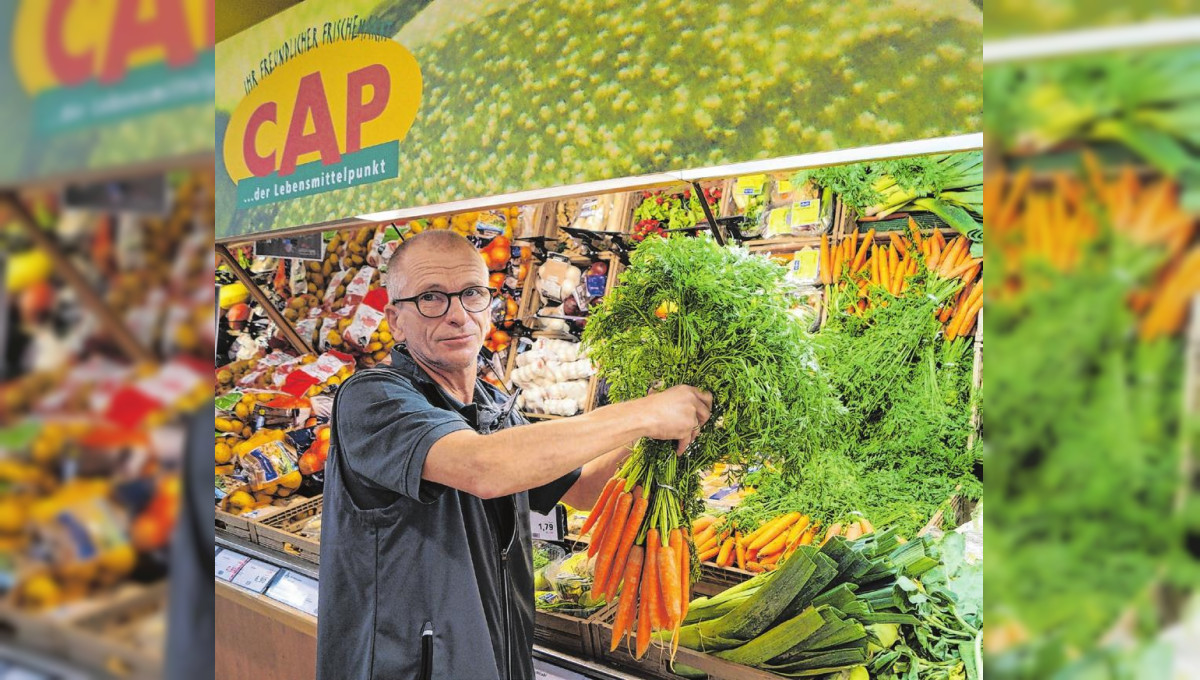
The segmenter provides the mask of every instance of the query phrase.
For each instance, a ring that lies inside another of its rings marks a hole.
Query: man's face
[[[459,297],[450,299],[446,313],[439,318],[428,318],[420,314],[414,301],[390,304],[385,311],[395,339],[406,342],[411,354],[425,365],[456,372],[474,366],[490,327],[490,310],[473,313],[465,310]],[[472,286],[488,286],[488,274],[482,259],[475,252],[464,249],[443,249],[424,247],[405,254],[404,273],[398,274],[402,283],[399,298],[408,298],[432,291],[456,293]]]

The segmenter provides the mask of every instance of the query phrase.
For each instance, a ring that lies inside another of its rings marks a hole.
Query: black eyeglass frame
[[[454,293],[448,293],[441,291],[428,291],[409,297],[392,299],[390,303],[394,305],[398,303],[413,302],[417,310],[423,317],[433,319],[440,318],[448,312],[453,299],[457,297],[464,310],[469,313],[480,313],[486,311],[499,294],[499,290],[486,286],[471,286]],[[439,294],[446,298],[445,309],[439,314],[431,316],[422,311],[417,300],[421,297],[432,293]],[[477,311],[468,310],[461,298],[466,292],[479,289],[486,290],[489,294],[489,300],[483,308]]]

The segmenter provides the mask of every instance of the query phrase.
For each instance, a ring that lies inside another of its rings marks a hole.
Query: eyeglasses
[[[439,318],[448,312],[451,298],[457,297],[466,312],[477,313],[487,310],[491,304],[496,291],[484,286],[472,286],[455,293],[447,293],[439,291],[430,291],[406,298],[400,298],[392,300],[392,304],[407,302],[413,302],[416,306],[419,313],[426,318]]]

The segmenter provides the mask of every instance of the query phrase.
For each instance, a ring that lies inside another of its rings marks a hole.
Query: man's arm
[[[551,482],[599,457],[643,437],[678,441],[680,454],[690,443],[711,413],[711,394],[686,386],[678,386],[641,399],[608,406],[579,416],[506,429],[486,436],[464,429],[443,436],[430,448],[422,469],[422,479],[464,491],[483,498],[492,498],[528,490]],[[591,480],[584,483],[589,490],[596,476],[602,473],[604,464],[597,464]]]

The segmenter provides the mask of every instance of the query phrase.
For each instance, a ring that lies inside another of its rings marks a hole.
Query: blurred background
[[[1200,505],[1195,490],[1197,390],[1200,386],[1200,316],[1195,313],[1200,276],[1196,223],[1200,202],[1200,33],[1186,3],[1000,3],[988,6],[985,47],[987,256],[994,277],[985,307],[988,329],[985,426],[986,486],[993,508],[987,520],[985,664],[993,678],[1200,678],[1200,568]]]
[[[16,0],[0,4],[0,235],[0,678],[212,678],[212,640],[213,518],[210,481],[213,337],[216,317],[213,241],[214,43],[293,2],[237,3],[217,21],[214,0],[138,0],[82,1]]]

